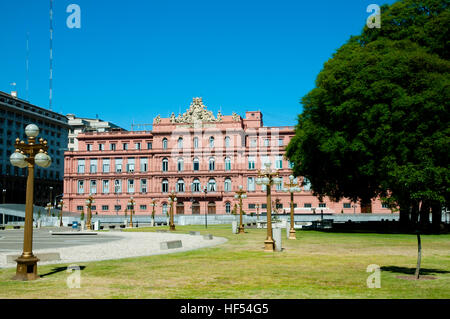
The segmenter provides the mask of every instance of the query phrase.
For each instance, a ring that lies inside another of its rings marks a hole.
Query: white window
[[[115,158],[115,171],[118,172],[122,172],[122,159],[117,158],[116,160]]]
[[[128,143],[123,143],[123,150],[128,150]]]
[[[199,147],[199,141],[198,137],[194,137],[193,142],[195,150],[196,149]]]
[[[92,144],[86,144],[87,151],[92,151]]]
[[[283,164],[283,160],[282,156],[277,156],[276,159],[275,164],[276,162],[276,164],[275,168],[278,169],[282,169],[283,167],[282,162]]]
[[[185,185],[184,180],[181,179],[177,181],[177,192],[184,192],[185,190]]]
[[[80,194],[84,194],[84,182],[83,180],[79,180],[78,182],[77,193]]]
[[[226,157],[225,160],[225,170],[231,170],[231,159],[228,157]]]
[[[135,148],[136,150],[140,150],[141,148],[141,144],[142,143],[139,142],[135,143]]]
[[[168,170],[168,159],[166,158],[165,157],[162,161],[162,170],[163,172],[167,172]]]
[[[110,171],[110,159],[103,159],[103,173],[109,173]]]
[[[210,171],[214,171],[215,169],[215,161],[213,157],[212,156],[209,160],[209,169]]]
[[[270,146],[270,139],[264,139],[264,144],[262,144],[266,147]]]
[[[276,184],[276,190],[278,191],[282,191],[282,190],[284,186],[283,176],[282,178],[281,176],[281,182],[282,180],[281,184]]]
[[[177,169],[179,172],[183,171],[184,163],[183,159],[181,158],[179,158],[177,162]]]
[[[109,180],[103,180],[102,185],[102,190],[104,194],[108,194],[109,192]]]
[[[122,191],[122,185],[121,180],[116,179],[114,182],[114,192],[117,193],[121,193]]]
[[[212,135],[209,139],[209,146],[210,148],[214,148],[214,138]]]
[[[192,192],[200,192],[201,186],[200,181],[198,179],[194,179],[193,183],[192,184]]]
[[[225,147],[227,148],[231,146],[231,141],[230,137],[226,136],[225,139]]]
[[[140,158],[140,171],[143,172],[147,172],[148,168],[148,159],[146,158]]]
[[[226,202],[225,207],[225,212],[228,214],[232,213],[231,212],[231,206],[230,202]]]
[[[162,141],[162,146],[164,150],[167,149],[168,145],[167,137],[166,139],[165,137]]]
[[[283,139],[278,139],[278,146],[283,146],[284,142],[283,144]]]
[[[134,193],[134,179],[128,179],[128,183],[127,190],[128,188],[128,193]]]
[[[304,187],[303,185],[305,191],[310,191],[311,189],[311,185],[310,181],[306,178],[305,177],[303,181],[304,185]]]
[[[79,159],[78,162],[78,173],[84,173],[85,171],[85,160],[83,159]]]
[[[146,193],[147,191],[147,180],[145,179],[141,179],[140,184],[141,189],[140,190],[141,193]]]
[[[224,187],[224,191],[226,192],[230,192],[231,190],[232,184],[231,179],[227,178],[226,180],[225,178]]]
[[[90,159],[90,173],[97,173],[97,159]]]
[[[91,180],[90,183],[90,194],[96,194],[97,192],[97,181],[95,180]]]
[[[199,160],[198,158],[194,158],[193,163],[193,169],[194,171],[198,171],[199,169]]]
[[[111,143],[110,146],[110,150],[115,151],[116,149],[116,144],[115,143]]]
[[[208,191],[211,192],[215,192],[216,190],[216,181],[214,179],[210,179],[208,182]]]
[[[163,193],[167,193],[168,192],[169,184],[167,180],[166,179],[162,181],[162,191]]]
[[[104,144],[99,144],[98,147],[99,147],[99,151],[103,151],[104,149]]]
[[[127,161],[127,172],[134,172],[135,168],[135,159],[133,158],[128,158]]]
[[[270,163],[270,158],[267,156],[262,156],[261,159],[261,167],[265,168],[265,164],[268,163]]]
[[[178,140],[178,142],[177,145],[178,143],[178,148],[181,149],[183,148],[183,138],[180,137]]]
[[[152,149],[152,142],[147,142],[147,149],[150,149],[148,150]]]
[[[248,177],[247,180],[247,190],[250,191],[255,191],[255,181],[254,177]]]
[[[256,147],[257,145],[257,140],[255,138],[251,138],[253,139],[250,139],[250,147]]]
[[[251,170],[255,169],[255,164],[256,160],[254,156],[248,156],[248,169]]]

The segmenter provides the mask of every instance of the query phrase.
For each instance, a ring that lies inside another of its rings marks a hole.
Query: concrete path
[[[40,230],[39,232],[34,234],[34,244],[33,252],[36,256],[40,253],[59,253],[61,260],[55,261],[51,261],[39,262],[38,265],[67,263],[75,263],[115,259],[181,252],[205,247],[209,247],[225,243],[227,239],[219,237],[213,237],[213,239],[204,239],[202,235],[175,234],[167,232],[122,232],[118,231],[104,232],[99,232],[94,236],[86,236],[78,235],[74,236],[60,235],[51,235],[51,233]],[[16,267],[15,263],[6,263],[7,255],[15,254],[20,255],[22,251],[23,230],[16,230],[15,233],[11,234],[14,230],[0,232],[0,268],[5,268]],[[161,242],[173,240],[182,240],[182,248],[165,249],[161,250]]]

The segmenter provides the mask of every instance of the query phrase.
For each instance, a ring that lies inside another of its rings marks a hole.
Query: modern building
[[[49,148],[48,153],[52,159],[52,164],[49,168],[36,167],[35,172],[35,179],[34,200],[35,205],[45,206],[50,200],[50,193],[54,196],[62,194],[63,188],[64,158],[64,151],[67,147],[69,127],[65,116],[34,105],[17,97],[17,93],[12,95],[4,92],[0,92],[0,186],[2,190],[6,188],[6,194],[5,198],[7,203],[14,203],[18,204],[25,203],[27,169],[12,166],[9,160],[10,155],[15,151],[14,145],[17,137],[26,142],[25,127],[30,123],[36,124],[40,130],[39,136],[47,140]]]
[[[68,146],[68,150],[73,151],[78,151],[78,140],[77,138],[78,134],[86,132],[104,132],[120,130],[125,130],[110,122],[101,120],[101,119],[78,118],[73,114],[67,114],[68,123],[70,127],[68,138],[69,141]]]
[[[125,209],[129,209],[129,199],[134,197],[136,215],[151,214],[151,200],[157,199],[156,214],[166,213],[169,209],[168,196],[172,190],[177,193],[176,214],[224,214],[230,214],[237,203],[234,195],[241,185],[248,197],[242,202],[245,213],[266,213],[266,190],[264,185],[257,185],[258,170],[264,167],[265,163],[271,162],[272,168],[277,169],[284,183],[288,183],[293,167],[284,157],[285,148],[294,134],[294,127],[263,127],[263,114],[259,111],[246,112],[244,118],[237,114],[223,115],[219,112],[216,117],[206,107],[200,98],[195,98],[184,114],[162,118],[158,115],[153,121],[152,131],[133,131],[85,132],[78,135],[78,151],[65,151],[64,196],[68,211],[81,211],[85,209],[86,199],[91,193],[95,200],[92,210],[98,214],[124,214]],[[327,213],[360,213],[362,209],[346,200],[336,203],[329,201],[320,202],[312,193],[308,182],[299,177],[298,182],[304,182],[303,190],[295,195],[296,213],[322,210]],[[283,192],[283,185],[272,187],[272,201],[277,212],[282,213],[290,208],[290,194]],[[372,211],[390,213],[389,209],[382,206],[381,201],[373,201]]]

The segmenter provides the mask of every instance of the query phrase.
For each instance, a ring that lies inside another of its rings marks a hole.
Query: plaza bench
[[[172,240],[174,241],[169,241],[161,242],[160,245],[160,249],[163,250],[179,248],[183,247],[182,246],[182,241],[180,240]]]

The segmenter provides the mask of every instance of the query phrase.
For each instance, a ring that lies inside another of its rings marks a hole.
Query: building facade
[[[49,168],[36,167],[35,172],[35,186],[34,193],[35,205],[41,205],[45,206],[50,200],[50,193],[55,196],[62,193],[63,189],[64,159],[64,150],[66,149],[68,141],[68,129],[67,118],[63,115],[51,111],[31,104],[17,97],[17,95],[11,95],[4,92],[0,92],[0,187],[6,190],[6,194],[5,199],[7,203],[25,203],[27,169],[12,166],[9,160],[10,155],[15,151],[14,145],[17,137],[26,141],[25,128],[28,124],[34,123],[40,128],[39,136],[47,140],[49,148],[48,153],[52,159],[52,164]]]
[[[79,118],[72,114],[67,114],[68,123],[70,126],[68,138],[68,145],[67,147],[69,151],[78,151],[78,140],[77,138],[78,134],[86,132],[104,132],[120,130],[125,130],[110,122],[99,119]]]
[[[285,184],[292,173],[292,164],[284,158],[285,148],[294,134],[294,127],[263,127],[263,114],[258,111],[246,112],[244,118],[235,113],[231,115],[213,114],[203,103],[201,98],[195,98],[184,114],[172,115],[168,118],[155,117],[151,131],[134,131],[86,132],[78,135],[79,150],[65,152],[64,196],[67,209],[73,212],[85,210],[85,200],[91,193],[95,200],[92,210],[97,214],[120,215],[130,208],[129,201],[132,196],[135,202],[135,215],[148,215],[152,213],[151,199],[157,200],[156,214],[166,214],[169,208],[168,196],[173,190],[177,195],[175,214],[230,214],[238,203],[234,196],[240,185],[247,193],[247,198],[243,200],[243,208],[246,213],[266,213],[266,186],[255,184],[259,169],[270,161],[272,169],[277,169]],[[322,210],[327,213],[360,213],[362,208],[345,200],[336,203],[329,201],[320,202],[312,193],[308,182],[298,176],[297,181],[303,184],[301,192],[295,193],[295,213],[309,213]],[[283,185],[272,186],[272,201],[275,212],[282,213],[290,210],[290,194],[283,191]],[[372,201],[372,211],[390,213],[389,209],[382,206],[381,201]]]

